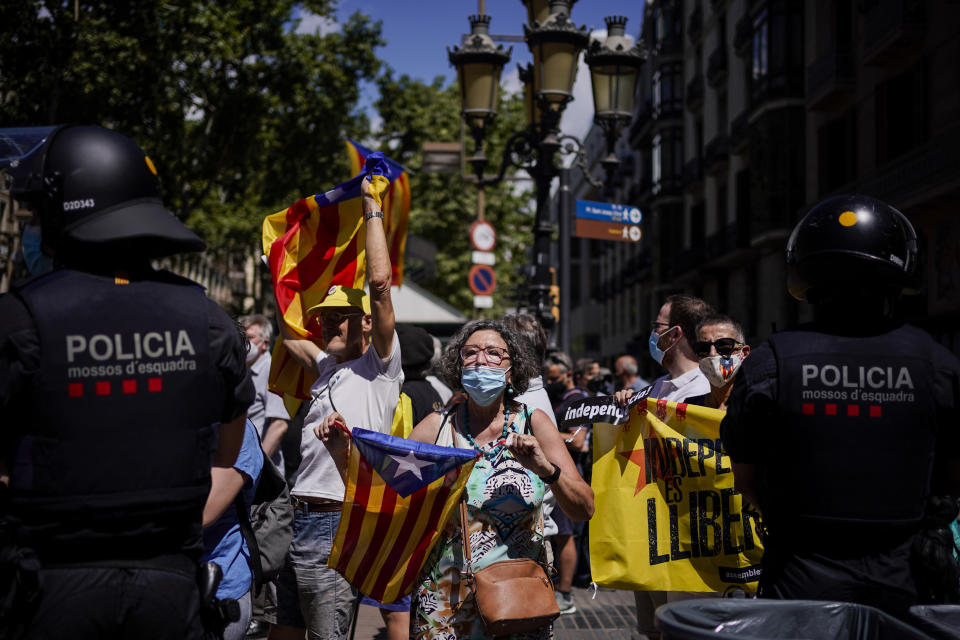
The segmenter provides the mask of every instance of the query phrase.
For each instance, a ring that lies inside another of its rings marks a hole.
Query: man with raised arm
[[[342,576],[326,566],[341,514],[344,485],[336,464],[325,446],[313,434],[313,428],[331,413],[338,412],[349,426],[389,432],[403,379],[400,350],[391,298],[391,268],[382,214],[371,192],[369,178],[364,178],[361,187],[365,227],[366,274],[370,293],[338,285],[331,287],[323,301],[307,310],[308,316],[319,316],[324,346],[323,350],[311,340],[297,339],[281,322],[281,330],[287,350],[315,379],[301,441],[302,458],[291,493],[295,508],[294,536],[286,563],[277,581],[277,609],[270,639],[303,639],[307,629],[311,638],[347,638],[357,594]]]

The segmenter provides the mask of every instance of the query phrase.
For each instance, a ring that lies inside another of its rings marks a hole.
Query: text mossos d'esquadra
[[[801,364],[802,400],[842,400],[872,402],[914,402],[914,385],[909,369],[904,366],[864,366]]]
[[[68,366],[67,374],[70,379],[127,375],[153,375],[174,371],[196,370],[196,351],[186,330],[160,331],[87,335],[73,334],[65,336],[65,349]]]

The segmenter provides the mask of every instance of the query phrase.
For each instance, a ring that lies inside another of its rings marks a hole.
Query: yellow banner
[[[596,512],[588,527],[592,576],[598,585],[622,589],[701,592],[725,592],[736,588],[753,594],[760,574],[761,544],[758,534],[759,515],[734,488],[730,458],[722,452],[718,426],[725,412],[704,407],[647,399],[631,408],[629,421],[622,425],[596,424],[593,431],[594,461],[592,483],[595,493]]]

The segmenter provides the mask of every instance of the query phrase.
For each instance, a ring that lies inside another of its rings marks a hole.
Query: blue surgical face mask
[[[658,343],[662,336],[673,330],[673,326],[662,333],[658,334],[652,330],[649,339],[649,349],[651,357],[659,364],[661,364],[665,354],[673,345],[666,350],[662,350],[658,347]]]
[[[471,399],[479,405],[488,406],[494,402],[506,388],[506,369],[488,366],[471,366],[462,368],[461,383],[464,389]]]
[[[42,252],[42,238],[40,226],[30,225],[26,225],[21,240],[22,251],[25,262],[29,271],[32,275],[38,275],[53,270],[53,260]]]

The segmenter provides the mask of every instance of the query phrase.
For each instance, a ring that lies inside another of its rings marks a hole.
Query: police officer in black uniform
[[[149,157],[129,138],[99,126],[66,126],[55,129],[41,146],[12,169],[12,194],[39,216],[44,248],[58,268],[32,278],[0,298],[0,506],[0,593],[4,593],[0,626],[9,636],[34,638],[200,638],[197,568],[202,549],[201,515],[209,492],[227,477],[218,473],[231,467],[241,446],[246,409],[254,397],[240,334],[231,319],[192,282],[151,268],[150,259],[204,248],[204,243],[162,206],[156,169]]]
[[[721,429],[722,442],[731,456],[737,489],[760,508],[766,532],[761,593],[763,597],[848,601],[871,605],[900,616],[920,601],[951,598],[930,588],[917,547],[930,528],[943,532],[949,516],[936,520],[924,514],[931,496],[960,496],[958,466],[960,361],[925,333],[898,320],[899,296],[915,288],[918,280],[918,243],[913,227],[902,213],[882,202],[862,195],[833,196],[815,206],[794,228],[787,247],[789,290],[794,297],[813,303],[814,323],[774,335],[745,361],[731,395]],[[956,571],[956,563],[936,570]]]

